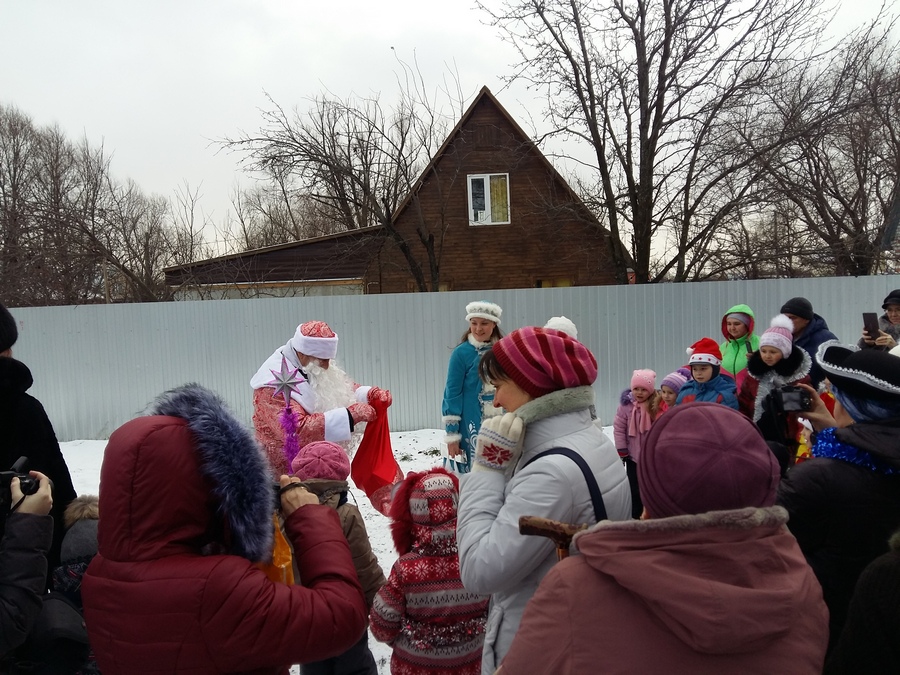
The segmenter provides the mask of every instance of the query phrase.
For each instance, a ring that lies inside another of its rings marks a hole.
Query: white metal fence
[[[685,348],[705,334],[721,342],[720,322],[726,308],[743,301],[755,310],[759,334],[788,297],[805,296],[843,342],[856,342],[862,330],[862,311],[879,311],[883,297],[900,285],[900,275],[852,278],[833,278],[386,295],[265,299],[12,309],[21,333],[13,355],[30,366],[36,382],[30,392],[43,402],[60,440],[107,438],[114,429],[140,412],[159,392],[192,380],[216,390],[248,424],[252,413],[250,378],[265,358],[289,339],[298,323],[314,319],[326,320],[340,336],[338,361],[356,381],[392,389],[394,399],[390,419],[393,431],[440,427],[440,405],[449,354],[466,328],[464,305],[474,299],[488,299],[503,306],[503,332],[525,325],[543,325],[550,316],[564,314],[576,323],[579,337],[597,356],[600,373],[595,387],[598,413],[605,422],[612,419],[621,390],[628,386],[633,368],[653,368],[659,379],[685,362]]]

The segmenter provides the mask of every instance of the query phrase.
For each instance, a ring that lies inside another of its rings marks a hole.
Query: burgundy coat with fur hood
[[[343,652],[358,641],[365,628],[365,602],[336,512],[325,505],[306,505],[293,512],[283,523],[304,585],[288,586],[271,581],[254,563],[272,552],[274,492],[269,468],[252,434],[239,423],[214,394],[194,384],[165,393],[152,407],[150,416],[137,418],[120,427],[109,439],[101,471],[99,549],[85,575],[82,590],[86,622],[98,665],[104,675],[152,673],[286,673],[290,664],[324,659]]]

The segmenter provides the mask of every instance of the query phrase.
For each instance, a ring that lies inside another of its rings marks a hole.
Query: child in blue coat
[[[680,390],[676,401],[676,405],[689,402],[699,401],[719,403],[735,409],[739,408],[735,380],[721,373],[721,353],[718,345],[710,338],[704,337],[689,347],[687,351],[689,355],[689,365],[693,379],[687,382]]]

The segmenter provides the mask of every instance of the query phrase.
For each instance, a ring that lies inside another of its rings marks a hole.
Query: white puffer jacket
[[[464,586],[471,592],[492,595],[482,665],[482,673],[493,673],[509,648],[527,603],[543,577],[557,561],[554,543],[545,537],[521,535],[517,526],[522,515],[538,516],[570,523],[595,523],[595,516],[587,483],[577,464],[568,457],[557,455],[544,457],[523,468],[530,459],[542,451],[555,447],[570,447],[584,458],[597,479],[609,520],[625,520],[631,516],[631,498],[625,470],[612,442],[592,422],[590,411],[594,398],[590,386],[557,391],[529,402],[515,412],[526,424],[523,453],[510,477],[498,471],[477,471],[466,476],[461,487],[457,531],[461,575]]]

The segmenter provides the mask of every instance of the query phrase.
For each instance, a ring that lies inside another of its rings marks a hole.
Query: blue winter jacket
[[[689,380],[680,390],[675,405],[697,401],[719,403],[738,410],[739,408],[735,381],[729,377],[721,374],[704,383],[699,383],[694,380]]]

